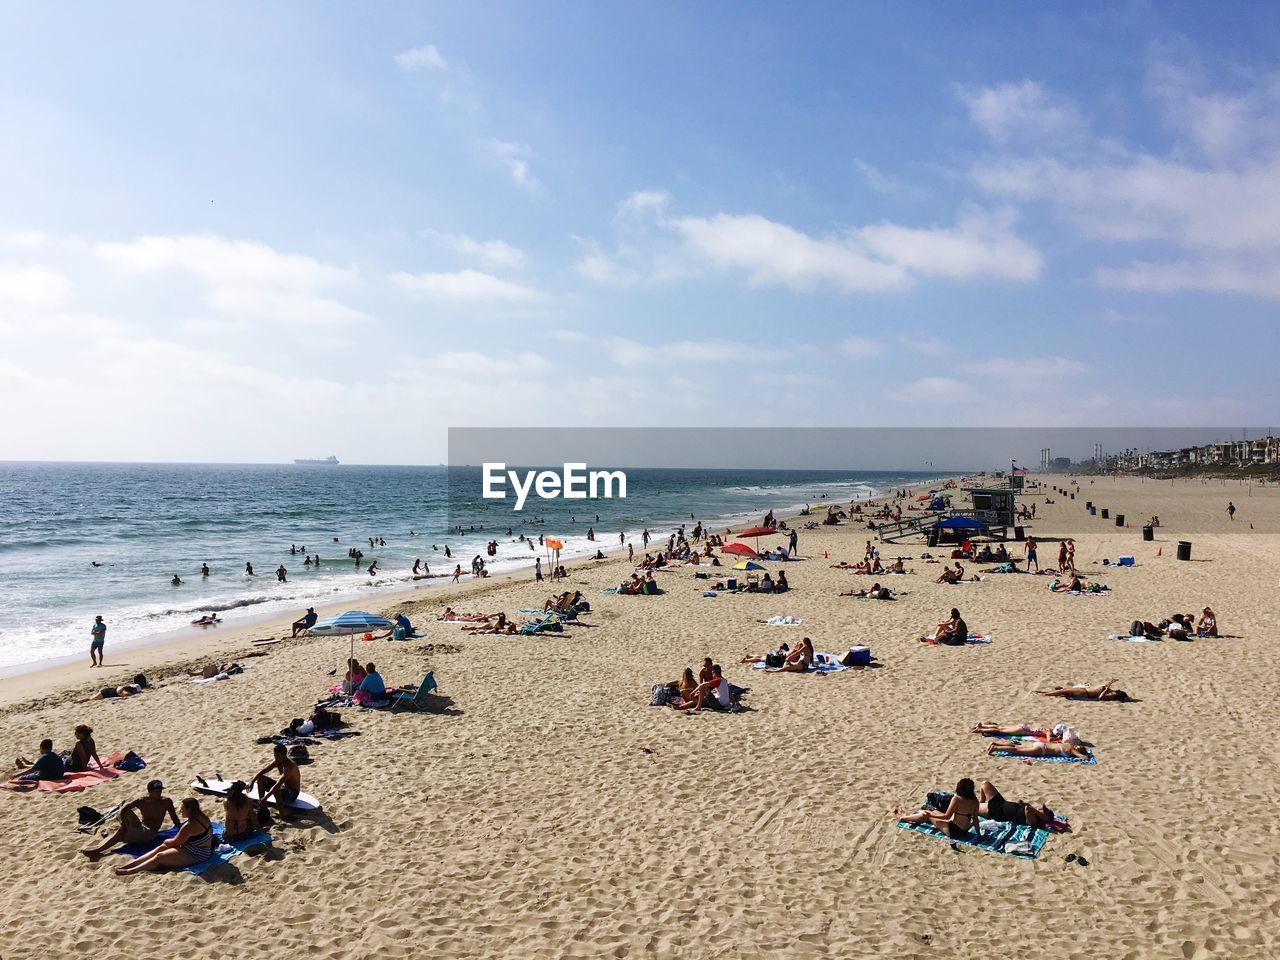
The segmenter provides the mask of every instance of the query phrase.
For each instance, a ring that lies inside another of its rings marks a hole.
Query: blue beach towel
[[[982,830],[980,836],[967,831],[954,839],[947,836],[930,824],[915,824],[899,822],[898,827],[927,836],[954,842],[957,844],[1030,861],[1037,857],[1049,837],[1049,831],[987,820],[981,820]],[[1020,842],[1029,843],[1031,853],[1015,853],[1005,851],[1005,845]]]
[[[261,843],[270,843],[272,839],[271,834],[260,830],[251,837],[228,844],[219,842],[209,860],[183,867],[177,868],[177,872],[186,872],[198,875],[217,864],[226,862],[244,852],[248,847]],[[127,855],[135,859],[151,851],[161,841],[174,837],[178,831],[177,827],[160,831],[157,835],[157,842],[152,844],[127,844],[115,849],[112,853]],[[213,823],[213,832],[220,842],[225,828],[222,824]]]

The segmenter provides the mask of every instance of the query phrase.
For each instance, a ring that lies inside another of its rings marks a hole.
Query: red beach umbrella
[[[732,554],[753,559],[758,557],[758,553],[750,547],[742,543],[734,542],[720,548],[722,554]]]
[[[755,526],[742,531],[737,535],[741,538],[746,538],[750,537],[756,539],[756,547],[757,553],[759,548],[759,538],[763,536],[771,536],[779,533],[778,529],[762,526]]]

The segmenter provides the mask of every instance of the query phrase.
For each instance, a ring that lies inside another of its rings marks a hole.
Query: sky
[[[335,454],[345,462],[443,462],[450,426],[1210,426],[1272,423],[1280,398],[1275,372],[1280,259],[1280,7],[1264,3],[977,4],[533,3],[34,4],[0,1],[0,135],[0,459],[276,461]]]

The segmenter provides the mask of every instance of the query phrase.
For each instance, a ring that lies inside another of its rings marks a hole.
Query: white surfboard
[[[225,797],[229,790],[232,781],[214,779],[207,779],[203,785],[198,781],[192,781],[191,788],[199,792]],[[313,796],[303,792],[286,808],[306,812],[313,812],[321,809],[320,802]],[[248,799],[256,803],[259,799],[256,785],[246,790],[245,795]],[[275,796],[268,801],[268,805],[279,806],[279,801]]]

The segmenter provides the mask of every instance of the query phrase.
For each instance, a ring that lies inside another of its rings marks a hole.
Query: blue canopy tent
[[[977,519],[965,516],[954,516],[936,521],[932,526],[936,529],[967,530],[986,530],[988,525]]]

